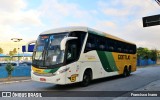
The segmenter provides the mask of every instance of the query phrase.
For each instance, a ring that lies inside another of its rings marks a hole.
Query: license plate
[[[40,81],[46,81],[46,79],[44,78],[40,78]]]

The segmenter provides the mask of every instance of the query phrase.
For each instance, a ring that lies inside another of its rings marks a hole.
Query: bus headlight
[[[56,72],[57,75],[65,72],[69,70],[69,66],[68,68],[63,69]]]

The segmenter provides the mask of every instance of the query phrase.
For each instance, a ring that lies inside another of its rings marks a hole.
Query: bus
[[[117,75],[122,75],[125,77],[129,76],[131,72],[137,71],[136,70],[136,57],[137,59],[136,50],[136,45],[133,43],[124,40],[114,36],[91,28],[79,26],[73,26],[75,27],[70,27],[60,28],[49,30],[44,32],[39,35],[34,48],[32,62],[31,79],[35,81],[64,85],[65,84],[69,84],[78,82],[82,84],[82,86],[86,86],[90,84],[91,80]]]

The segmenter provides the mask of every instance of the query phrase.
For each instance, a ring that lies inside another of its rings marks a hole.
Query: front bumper
[[[66,84],[65,79],[65,73],[63,73],[56,75],[50,76],[46,76],[44,75],[43,77],[43,74],[39,75],[36,75],[32,70],[31,73],[31,79],[35,81],[48,83],[59,84],[63,85]]]

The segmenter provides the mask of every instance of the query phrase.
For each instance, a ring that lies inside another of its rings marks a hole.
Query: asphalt
[[[159,80],[152,82],[149,84],[137,90],[140,91],[160,91],[160,83],[159,85],[160,81],[160,80]]]
[[[157,81],[152,82],[149,84],[137,90],[140,91],[160,91],[160,83],[159,85],[160,81],[160,80],[155,80]],[[143,66],[137,67],[139,68],[152,67],[160,67],[160,64],[156,64],[156,65]]]
[[[15,82],[14,81],[18,82],[26,80],[31,80],[31,77],[11,77],[10,79],[6,78],[0,78],[0,83],[9,82],[13,82],[11,81]],[[156,65],[149,65],[147,66],[138,66],[138,68],[142,68],[151,67],[158,66]]]
[[[7,83],[11,83],[25,81],[30,81],[31,79],[31,77],[11,77],[10,79],[6,78],[0,78],[0,84]],[[160,90],[160,86],[159,82],[160,84],[160,80],[156,80],[158,81],[155,81],[151,83],[140,89],[138,90],[143,91],[159,91]],[[154,67],[158,65],[150,65],[148,66],[140,66],[137,68],[143,68],[150,67]]]
[[[159,75],[160,70],[160,66],[159,65],[155,66],[146,66],[143,68],[138,68],[137,71],[132,73],[130,77],[122,78],[118,76],[114,78],[115,77],[110,78],[106,78],[98,80],[94,80],[88,87],[81,87],[75,84],[62,86],[57,85],[38,82],[32,81],[31,82],[30,77],[14,77],[8,82],[8,80],[4,82],[8,83],[16,81],[18,81],[12,84],[4,84],[0,82],[0,90],[8,91],[12,90],[13,91],[22,91],[20,90],[27,91],[55,91],[54,94],[62,95],[64,94],[59,94],[59,91],[83,91],[123,91],[125,92],[121,94],[117,94],[121,97],[80,97],[82,98],[74,97],[63,97],[63,96],[59,98],[57,97],[49,98],[39,98],[39,100],[50,99],[48,100],[58,99],[67,100],[65,99],[74,100],[72,99],[81,100],[85,100],[83,99],[92,100],[135,100],[159,100],[160,98],[158,97],[126,97],[124,96],[128,93],[124,91],[158,91],[160,90],[160,73]],[[23,98],[11,98],[16,100],[20,100]],[[31,100],[37,99],[35,98],[27,98]],[[29,82],[24,82],[24,81],[28,81]],[[68,95],[68,92],[67,94],[64,95]],[[86,94],[89,95],[91,94]]]

